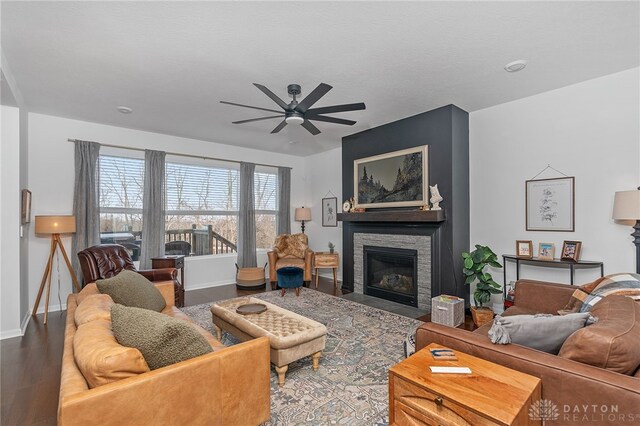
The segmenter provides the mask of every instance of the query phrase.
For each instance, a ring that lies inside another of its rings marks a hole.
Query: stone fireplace
[[[432,237],[428,235],[412,235],[404,233],[398,228],[397,233],[381,232],[353,232],[353,274],[354,292],[382,298],[426,310],[430,310],[430,302],[432,290]]]
[[[363,270],[364,274],[363,281],[363,293],[417,307],[417,281],[418,277],[417,270],[417,250],[391,247],[384,247],[365,245],[363,249]]]

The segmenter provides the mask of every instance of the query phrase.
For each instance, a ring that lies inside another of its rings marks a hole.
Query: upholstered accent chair
[[[276,237],[275,244],[272,250],[268,252],[269,268],[269,278],[271,283],[272,289],[276,289],[277,279],[277,270],[284,267],[297,267],[303,269],[303,279],[307,287],[312,278],[312,268],[314,252],[308,248],[308,237],[304,234],[300,233],[298,234],[281,234]]]
[[[99,279],[105,279],[113,277],[125,269],[140,273],[142,275],[152,282],[169,281],[173,281],[175,292],[175,305],[179,307],[184,306],[184,289],[181,283],[177,279],[177,270],[173,268],[156,269],[148,270],[137,270],[130,255],[126,248],[118,244],[100,244],[88,248],[79,252],[78,256],[84,279],[83,287],[88,284],[94,282]]]

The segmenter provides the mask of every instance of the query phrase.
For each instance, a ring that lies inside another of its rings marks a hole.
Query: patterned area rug
[[[299,298],[291,290],[282,298],[279,291],[266,292],[254,296],[324,324],[328,331],[326,349],[320,361],[320,369],[313,373],[310,356],[289,365],[284,387],[279,387],[275,370],[271,368],[271,419],[266,425],[297,425],[302,424],[325,425],[333,424],[346,425],[388,425],[388,369],[404,358],[403,342],[408,334],[413,332],[422,322],[309,289],[303,288]],[[208,303],[181,309],[204,328],[214,333]],[[225,331],[222,341],[226,345],[233,345],[239,342]]]

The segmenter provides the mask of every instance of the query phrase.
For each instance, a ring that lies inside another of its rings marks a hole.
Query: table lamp
[[[300,221],[301,223],[301,229],[303,234],[304,234],[305,226],[305,221],[311,221],[311,209],[309,208],[302,207],[300,208],[296,208],[295,211],[295,221]]]
[[[613,212],[613,220],[635,220],[634,232],[630,235],[634,237],[634,243],[636,246],[636,273],[640,273],[640,186],[638,190],[624,191],[619,191],[615,193]]]
[[[44,324],[47,324],[48,309],[51,284],[52,267],[54,254],[59,246],[72,278],[76,291],[80,292],[80,287],[62,242],[60,235],[65,234],[75,233],[76,229],[75,215],[63,215],[61,216],[35,216],[35,234],[46,235],[51,235],[51,246],[48,260],[38,293],[36,299],[32,313],[35,317],[46,282],[47,284],[47,292],[45,301]]]

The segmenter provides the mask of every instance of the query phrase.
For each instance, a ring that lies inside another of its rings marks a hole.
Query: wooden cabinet
[[[173,268],[180,270],[180,282],[184,288],[184,262],[185,256],[181,255],[164,255],[166,256],[155,257],[151,259],[152,263],[152,269]]]
[[[529,407],[535,402],[541,400],[541,383],[538,378],[456,351],[458,361],[435,361],[429,352],[429,348],[442,348],[441,345],[431,344],[389,370],[390,425],[539,425],[541,421],[529,419]],[[469,367],[473,374],[432,374],[429,366],[460,366]]]
[[[338,288],[337,287],[337,269],[339,266],[339,254],[335,252],[334,253],[326,252],[315,252],[314,257],[314,270],[316,279],[316,283],[315,287],[318,288],[319,269],[324,268],[333,268],[334,289]]]

